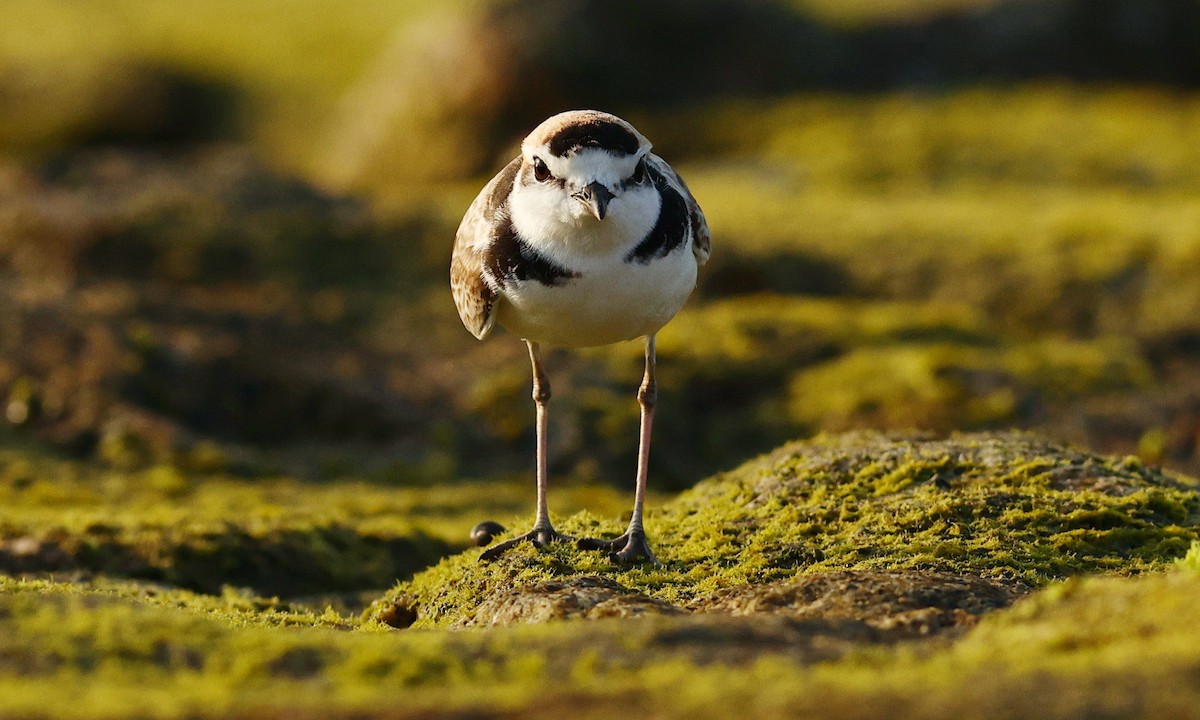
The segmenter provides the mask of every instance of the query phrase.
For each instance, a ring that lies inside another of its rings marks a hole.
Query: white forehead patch
[[[528,158],[532,163],[532,157],[542,158],[553,176],[562,180],[569,185],[580,187],[594,181],[598,181],[611,188],[632,175],[640,159],[644,156],[646,151],[640,151],[634,155],[616,154],[597,148],[585,148],[564,157],[557,157],[547,152],[544,147],[541,153],[535,152]]]

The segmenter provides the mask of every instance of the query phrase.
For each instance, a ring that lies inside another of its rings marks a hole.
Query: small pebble
[[[495,521],[491,520],[486,520],[476,525],[472,530],[470,535],[472,540],[476,546],[483,547],[489,545],[497,535],[505,532],[506,530],[502,525]]]

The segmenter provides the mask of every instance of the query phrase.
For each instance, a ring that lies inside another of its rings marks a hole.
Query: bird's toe
[[[614,539],[586,538],[581,538],[576,541],[577,548],[587,550],[602,551],[611,553],[623,547],[628,539],[628,535],[623,535]]]
[[[541,549],[553,542],[561,540],[569,540],[570,538],[557,532],[551,525],[537,525],[528,532],[493,546],[484,551],[480,556],[480,560],[486,562],[493,561],[509,550],[523,542],[528,542],[536,548]]]
[[[655,567],[662,567],[662,563],[658,560],[650,548],[644,535],[631,535],[624,546],[610,555],[613,561],[620,564],[632,564],[640,562],[646,562]]]
[[[657,567],[662,567],[650,548],[644,532],[634,531],[610,540],[591,538],[582,538],[576,542],[576,546],[581,549],[607,552],[614,563],[621,564],[631,564],[642,561],[647,562]]]

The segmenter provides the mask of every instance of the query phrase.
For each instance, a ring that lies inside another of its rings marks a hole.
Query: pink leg
[[[481,554],[480,560],[491,561],[518,544],[527,541],[540,548],[549,543],[565,537],[556,532],[549,519],[547,500],[547,465],[546,432],[547,427],[546,412],[551,393],[550,386],[542,367],[539,344],[527,340],[533,375],[533,396],[536,406],[536,481],[537,491],[535,523],[532,529],[528,532],[487,549]]]
[[[649,335],[645,343],[645,370],[643,380],[638,392],[638,399],[641,411],[638,461],[633,512],[629,526],[625,534],[612,540],[585,538],[578,541],[579,548],[607,551],[619,562],[633,562],[643,558],[656,566],[660,564],[649,547],[644,530],[643,516],[648,474],[648,465],[652,426],[657,395],[655,376],[655,335]]]

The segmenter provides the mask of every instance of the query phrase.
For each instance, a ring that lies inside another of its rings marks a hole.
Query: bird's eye
[[[533,160],[534,174],[535,179],[540,182],[545,182],[551,178],[550,170],[543,160],[535,157]]]
[[[646,172],[646,161],[644,156],[637,164],[630,179],[633,183],[638,184],[642,183],[645,178]]]

